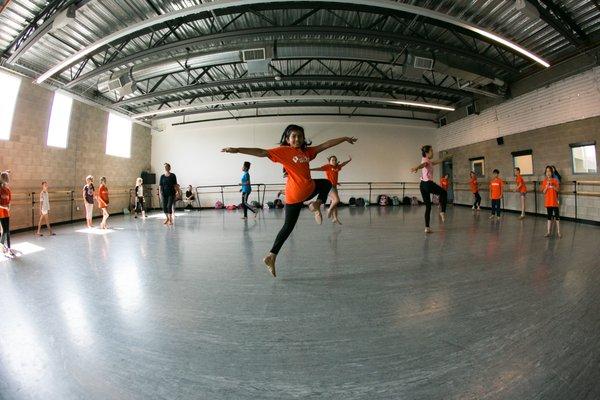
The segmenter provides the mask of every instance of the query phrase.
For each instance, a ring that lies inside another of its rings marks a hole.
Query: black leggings
[[[249,210],[256,214],[256,212],[253,207],[249,204],[248,205],[248,200],[250,193],[250,192],[246,193],[242,193],[242,205],[244,213],[244,217],[247,217],[247,211]]]
[[[420,189],[422,196],[424,202],[426,206],[425,217],[425,224],[427,228],[430,226],[431,202],[431,193],[439,196],[441,208],[441,212],[446,212],[447,198],[447,191],[442,188],[433,181],[421,181],[420,185]]]
[[[0,224],[2,228],[2,234],[0,238],[0,242],[8,248],[11,248],[10,241],[9,219],[9,217],[4,217],[6,218],[0,218]]]
[[[145,202],[144,197],[140,196],[137,196],[136,199],[136,203],[135,212],[137,213],[144,212],[145,210]]]
[[[473,192],[474,198],[474,200],[473,207],[477,207],[476,208],[480,207],[481,203],[481,199],[482,200],[480,195],[479,192],[475,192],[474,194]]]
[[[285,221],[283,226],[279,232],[270,253],[277,254],[293,230],[296,224],[303,206],[303,202],[291,204],[285,204]],[[324,205],[332,187],[331,182],[325,179],[315,179],[315,189],[313,193],[304,200],[305,201],[309,200],[316,196]]]
[[[558,207],[546,207],[547,209],[547,218],[548,220],[552,220],[553,215],[556,221],[560,220],[559,209]]]
[[[492,199],[491,202],[491,209],[492,215],[496,215],[499,217],[500,217],[501,209],[501,199]]]
[[[172,214],[173,212],[173,207],[175,196],[173,195],[163,195],[162,203],[163,207],[163,210],[165,214]]]

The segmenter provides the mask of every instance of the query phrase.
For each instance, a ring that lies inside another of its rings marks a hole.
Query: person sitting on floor
[[[193,203],[195,200],[195,194],[194,196],[192,185],[189,185],[185,193],[183,200],[186,209],[193,209]]]

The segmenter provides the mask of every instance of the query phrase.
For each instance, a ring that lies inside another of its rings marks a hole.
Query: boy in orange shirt
[[[493,177],[489,185],[491,203],[492,213],[489,219],[493,219],[495,215],[497,220],[501,220],[500,219],[501,200],[503,196],[503,189],[504,183],[499,176],[499,170],[494,168],[493,173]]]
[[[551,237],[551,232],[552,220],[554,217],[557,229],[557,235],[560,239],[562,236],[560,232],[560,223],[558,195],[560,187],[558,180],[553,177],[553,170],[551,166],[546,166],[545,173],[546,177],[542,183],[541,188],[545,196],[545,206],[547,209],[547,232],[545,237]]]
[[[285,207],[285,222],[277,236],[270,252],[263,260],[269,272],[275,277],[276,273],[275,265],[277,256],[279,251],[293,230],[299,217],[304,202],[313,199],[316,195],[318,198],[310,204],[309,208],[313,213],[318,224],[322,224],[321,205],[325,203],[332,186],[328,180],[322,179],[312,180],[310,173],[309,162],[315,158],[320,152],[345,142],[353,144],[358,140],[353,137],[344,137],[333,139],[316,146],[310,146],[310,142],[306,140],[304,130],[300,125],[289,125],[282,134],[279,147],[267,150],[258,148],[224,148],[221,152],[246,154],[258,157],[268,157],[271,161],[282,164],[288,176],[285,189],[286,202]]]
[[[520,167],[515,167],[514,169],[515,173],[516,189],[520,196],[521,208],[521,214],[519,219],[525,219],[525,202],[527,190],[524,180],[521,175]]]
[[[350,156],[348,160],[339,164],[337,158],[334,154],[328,157],[328,163],[318,168],[311,169],[311,171],[324,171],[328,180],[331,182],[332,186],[331,193],[330,191],[331,203],[328,212],[328,218],[332,218],[332,222],[341,225],[338,217],[337,206],[340,202],[339,194],[337,189],[339,172],[345,166],[352,160]]]

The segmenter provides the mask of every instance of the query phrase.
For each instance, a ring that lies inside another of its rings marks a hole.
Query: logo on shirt
[[[292,159],[293,162],[298,164],[299,163],[308,163],[310,162],[310,158],[306,156],[294,156]]]

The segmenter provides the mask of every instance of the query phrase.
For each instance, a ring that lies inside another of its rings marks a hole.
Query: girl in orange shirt
[[[560,188],[559,182],[553,175],[553,168],[550,166],[546,166],[545,171],[546,177],[542,183],[541,189],[545,196],[545,206],[547,209],[547,232],[545,237],[550,237],[551,235],[552,220],[554,217],[557,229],[557,235],[560,239],[562,236],[560,232],[560,222],[558,196]]]
[[[472,208],[474,210],[480,210],[481,201],[481,197],[479,193],[477,177],[475,172],[471,170],[470,175],[470,180],[469,182],[470,190],[472,193],[474,198],[474,202]]]
[[[221,152],[246,154],[258,157],[267,157],[272,161],[283,165],[288,176],[285,191],[286,198],[285,211],[285,222],[277,236],[270,252],[263,260],[269,272],[275,277],[276,273],[275,267],[277,255],[282,246],[293,230],[297,221],[304,202],[318,196],[317,200],[310,203],[309,208],[314,214],[316,222],[322,224],[321,206],[326,200],[332,186],[328,180],[322,179],[312,180],[310,173],[309,162],[315,158],[317,154],[327,149],[345,142],[353,144],[358,140],[352,137],[344,137],[333,139],[314,147],[310,147],[310,142],[305,139],[304,129],[297,125],[289,125],[282,134],[279,147],[267,150],[258,148],[224,148]]]
[[[328,157],[328,163],[318,168],[311,169],[311,171],[325,171],[327,178],[332,184],[332,188],[330,193],[331,203],[327,214],[328,218],[332,218],[332,222],[341,225],[338,216],[337,207],[340,202],[337,186],[339,185],[338,180],[339,171],[352,160],[350,156],[348,160],[339,164],[337,158],[334,154]]]
[[[13,250],[11,250],[10,237],[10,205],[12,194],[8,185],[9,181],[9,171],[3,171],[0,175],[0,229],[1,233],[0,238],[0,245],[2,248],[2,253],[8,258],[14,258],[15,254]]]
[[[109,198],[109,194],[108,189],[106,185],[106,177],[100,177],[100,185],[98,191],[98,195],[97,199],[99,208],[102,210],[103,216],[102,221],[100,225],[101,229],[106,229],[108,228],[107,224],[107,220],[109,216],[108,210]]]
[[[525,219],[525,202],[527,191],[527,189],[519,167],[514,167],[515,174],[516,190],[520,195],[521,209],[521,214],[519,219]]]

